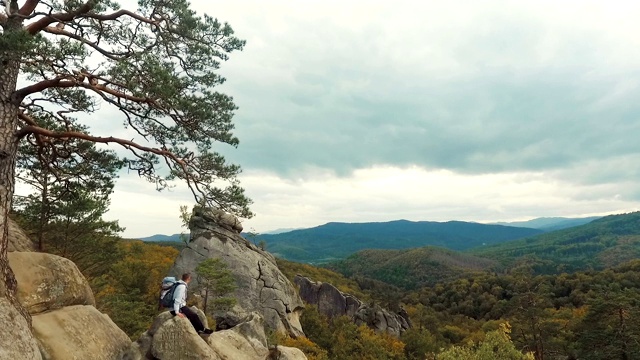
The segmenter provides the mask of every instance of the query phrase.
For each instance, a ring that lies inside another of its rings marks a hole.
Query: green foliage
[[[401,338],[405,345],[404,348],[405,357],[409,360],[422,360],[426,359],[430,356],[437,353],[441,347],[434,335],[424,328],[411,328],[404,332]]]
[[[17,160],[17,178],[29,186],[32,192],[26,196],[14,196],[14,209],[17,213],[16,218],[25,231],[37,241],[40,251],[46,251],[71,259],[87,277],[92,278],[103,272],[120,257],[117,247],[117,233],[123,230],[116,221],[105,221],[102,217],[108,211],[109,197],[113,189],[117,171],[125,164],[112,152],[98,149],[94,143],[76,139],[70,140],[63,143],[52,142],[41,148],[34,147],[27,139],[20,144]],[[53,128],[57,126],[53,119],[43,116],[40,120]]]
[[[435,247],[425,247],[408,250],[363,250],[343,260],[326,264],[326,266],[347,276],[356,278],[361,277],[378,280],[394,286],[406,289],[413,289],[425,286],[431,286],[438,282],[452,280],[471,272],[489,269],[495,263],[494,261]]]
[[[130,293],[125,293],[121,292],[105,295],[99,299],[98,306],[101,311],[109,315],[112,321],[130,337],[135,342],[145,331],[149,329],[152,320],[157,313],[156,308],[145,301],[143,296],[139,293],[137,289],[133,289]]]
[[[332,334],[332,344],[329,350],[329,357],[333,360],[399,360],[404,359],[404,344],[400,341],[386,334],[377,334],[371,329],[364,325],[358,326],[348,317],[344,316],[333,319],[330,323],[329,328]]]
[[[216,311],[223,311],[235,306],[236,299],[226,296],[234,291],[237,287],[236,282],[230,270],[228,270],[227,265],[219,258],[209,258],[199,263],[195,270],[197,276],[199,289],[204,290],[204,307],[203,311],[206,313],[212,313]],[[211,298],[213,306],[209,307],[209,299]]]
[[[317,307],[313,305],[307,305],[300,319],[301,325],[308,339],[317,344],[324,349],[330,349],[333,345],[332,333],[329,327],[329,321],[327,317],[319,312]]]
[[[507,323],[501,325],[500,329],[487,333],[485,340],[478,344],[471,343],[465,346],[454,346],[438,355],[438,360],[534,360],[533,354],[529,353],[525,354],[516,349],[509,336],[511,330],[509,324]]]
[[[391,358],[416,359],[621,359],[640,352],[636,340],[640,335],[640,260],[634,260],[612,269],[554,275],[533,275],[530,268],[522,268],[510,274],[484,273],[467,274],[462,278],[409,291],[397,290],[413,325],[396,343],[382,341],[379,334],[367,334],[347,318],[328,320],[314,306],[307,306],[301,318],[301,324],[309,339],[327,352],[330,359]],[[373,288],[367,292],[373,302],[381,303],[389,289]],[[283,261],[286,272],[295,272],[300,269],[313,273],[311,265],[293,266]],[[374,349],[382,355],[372,356],[368,349]],[[402,348],[402,356],[390,350]],[[512,327],[502,326],[507,320]],[[318,269],[317,273],[322,274],[325,269]]]
[[[239,141],[232,133],[234,126],[231,120],[237,108],[231,97],[216,90],[226,79],[217,73],[221,63],[229,59],[229,53],[243,49],[245,42],[237,38],[229,25],[207,15],[198,15],[186,0],[163,1],[155,0],[139,1],[136,9],[123,9],[112,0],[72,1],[53,0],[30,2],[23,11],[34,5],[32,12],[3,21],[0,37],[0,59],[11,68],[19,69],[20,73],[8,73],[0,80],[4,98],[11,99],[20,115],[16,121],[16,111],[8,113],[11,118],[0,119],[3,124],[16,124],[16,140],[21,139],[36,149],[35,153],[48,153],[53,149],[64,148],[78,139],[106,144],[115,144],[129,153],[125,162],[129,169],[154,184],[160,190],[171,186],[172,180],[184,180],[192,191],[197,201],[212,207],[218,207],[241,217],[251,217],[250,203],[237,179],[241,167],[228,163],[216,149],[216,143],[237,146]],[[83,112],[85,119],[106,105],[122,115],[120,123],[127,133],[118,138],[113,134],[91,135],[87,128],[79,124],[75,116]],[[18,77],[23,88],[14,89]]]
[[[30,35],[23,29],[10,29],[9,27],[5,27],[1,33],[0,31],[0,49],[5,50],[0,53],[0,59],[4,61],[19,59],[32,51],[37,41],[34,37]]]
[[[189,225],[191,217],[191,212],[189,212],[188,208],[189,207],[185,205],[181,205],[179,208],[179,217],[181,221],[181,224],[183,228],[189,229]],[[183,232],[181,232],[179,236],[182,243],[183,243],[188,246],[189,240],[189,236],[187,235]]]
[[[640,306],[640,291],[636,289],[627,289],[616,293],[606,293],[591,301],[586,315],[579,329],[579,335],[577,340],[578,358],[588,360],[623,359],[631,359],[640,353]]]
[[[319,313],[316,307],[309,305],[305,309],[301,319],[301,324],[309,340],[327,353],[330,360],[380,359],[399,360],[404,359],[404,345],[401,341],[386,334],[378,334],[364,325],[358,327],[350,318],[343,316],[330,320],[325,316]]]

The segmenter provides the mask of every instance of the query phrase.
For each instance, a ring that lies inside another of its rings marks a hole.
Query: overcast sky
[[[195,1],[194,8],[230,23],[239,37],[248,40],[244,51],[232,54],[220,71],[228,80],[221,90],[232,96],[239,107],[234,120],[240,144],[237,149],[221,146],[218,150],[243,167],[242,184],[253,201],[254,218],[244,222],[245,228],[262,232],[279,228],[313,227],[330,221],[359,222],[405,219],[414,220],[516,221],[545,216],[587,216],[640,210],[640,3],[633,1],[285,1]],[[152,185],[124,173],[117,186],[108,218],[119,219],[127,237],[179,233],[178,206],[194,203],[182,185],[169,192],[156,193]]]

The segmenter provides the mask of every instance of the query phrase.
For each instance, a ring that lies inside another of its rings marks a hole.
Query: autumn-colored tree
[[[323,349],[327,350],[331,348],[333,340],[331,331],[329,328],[329,321],[328,317],[320,313],[317,307],[318,306],[307,304],[300,319],[301,325],[307,337],[313,342],[317,344]]]
[[[534,359],[533,354],[529,353],[523,354],[520,350],[516,349],[509,336],[511,329],[509,323],[503,323],[501,327],[497,330],[487,333],[485,340],[478,344],[471,343],[465,346],[454,346],[438,355],[438,360],[532,360]]]
[[[408,360],[423,360],[436,353],[440,350],[441,346],[434,335],[424,328],[412,328],[407,330],[402,334],[401,339],[405,343],[404,350],[405,355]]]
[[[272,340],[274,345],[281,345],[289,347],[294,347],[300,349],[306,356],[308,360],[329,360],[327,351],[305,337],[292,338],[288,336],[281,333],[275,333]]]
[[[91,282],[94,291],[98,308],[108,314],[116,324],[134,339],[147,329],[157,312],[158,307],[159,285],[178,255],[178,251],[172,247],[146,244],[141,241],[134,241],[126,242],[120,241],[120,247],[123,254],[121,259],[112,265],[108,272]]]

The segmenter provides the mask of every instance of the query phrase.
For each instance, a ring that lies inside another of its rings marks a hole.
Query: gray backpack
[[[174,303],[174,302],[175,289],[180,285],[185,285],[186,287],[186,284],[178,282],[174,282],[168,289],[162,291],[160,299],[160,303],[161,307],[166,308],[172,308]]]

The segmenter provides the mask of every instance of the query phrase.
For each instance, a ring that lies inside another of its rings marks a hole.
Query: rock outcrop
[[[177,277],[186,272],[193,272],[198,264],[205,259],[219,257],[227,264],[237,282],[237,288],[233,295],[237,302],[233,309],[223,314],[216,314],[216,322],[219,327],[229,328],[238,324],[252,312],[257,312],[263,317],[268,328],[288,334],[295,337],[304,335],[298,318],[304,306],[294,287],[278,269],[275,259],[271,254],[260,249],[239,235],[241,228],[237,219],[228,214],[221,214],[219,210],[212,210],[195,207],[190,224],[191,235],[188,247],[182,250],[169,274]],[[195,276],[189,287],[194,288],[198,285]]]
[[[162,360],[178,359],[191,360],[219,360],[220,358],[206,342],[197,334],[189,320],[185,318],[176,317],[165,321],[154,335],[151,342],[151,353],[154,358]]]
[[[319,312],[331,318],[345,315],[352,318],[356,324],[365,324],[371,328],[379,332],[386,332],[397,337],[411,326],[406,313],[400,314],[396,314],[389,311],[378,306],[369,306],[350,294],[346,294],[337,289],[331,284],[313,281],[305,277],[297,275],[294,281],[299,287],[299,292],[302,299],[307,303],[318,306]]]
[[[32,332],[26,325],[26,321],[10,306],[4,306],[5,299],[0,298],[0,309],[10,309],[8,313],[0,312],[0,321],[10,328],[5,331],[12,335],[1,339],[10,339],[10,346],[5,347],[0,339],[0,359],[33,359],[56,360],[77,359],[120,360],[131,346],[131,341],[126,334],[113,323],[107,315],[101,313],[94,307],[95,301],[87,280],[70,260],[51,254],[32,252],[10,252],[8,256],[10,266],[15,274],[18,285],[18,299],[32,316]],[[13,348],[22,349],[18,352],[11,354]],[[23,321],[25,326],[19,326]]]
[[[0,336],[0,360],[24,359],[37,360],[42,360],[36,339],[33,335],[26,320],[14,307],[6,298],[0,296],[0,324],[2,324],[2,336]]]
[[[18,299],[27,310],[33,315],[49,310],[53,310],[73,305],[95,305],[95,300],[89,284],[73,262],[65,258],[51,254],[32,252],[13,252],[8,254],[9,264],[15,273],[18,284]]]
[[[26,252],[31,251],[35,251],[35,246],[34,242],[30,239],[18,225],[15,221],[10,218],[7,218],[9,231],[8,236],[9,240],[8,247],[9,252],[19,251]]]
[[[131,345],[131,341],[127,335],[113,323],[108,316],[98,311],[94,306],[86,305],[75,305],[33,316],[32,318],[34,334],[41,345],[41,351],[45,360],[52,359],[77,359],[110,360],[121,359]]]
[[[139,354],[129,354],[128,360],[149,360],[153,359],[166,360],[178,359],[235,360],[265,360],[271,351],[267,347],[267,339],[264,329],[264,320],[260,314],[256,312],[250,314],[237,325],[231,329],[218,331],[208,335],[198,335],[188,320],[184,318],[173,317],[166,312],[157,316],[152,326],[135,344]],[[306,356],[299,349],[279,346],[277,350],[281,356],[273,358],[280,360],[307,360]]]

